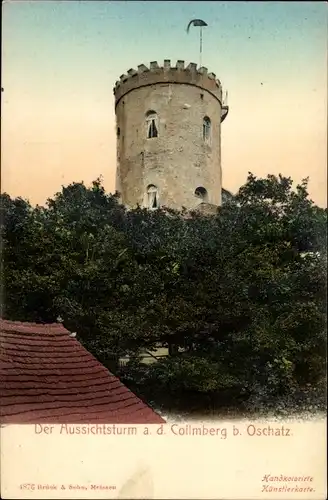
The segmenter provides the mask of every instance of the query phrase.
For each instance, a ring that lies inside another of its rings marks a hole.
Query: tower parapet
[[[164,60],[163,66],[159,66],[157,61],[150,62],[149,67],[143,64],[138,65],[137,70],[130,68],[127,73],[120,76],[120,80],[117,81],[113,90],[115,97],[115,107],[122,97],[131,91],[143,87],[158,84],[163,84],[167,83],[192,85],[208,91],[211,94],[222,104],[222,88],[221,83],[213,72],[208,72],[208,68],[204,67],[198,68],[196,63],[190,63],[186,66],[184,60],[178,60],[175,66],[171,66],[171,60]]]

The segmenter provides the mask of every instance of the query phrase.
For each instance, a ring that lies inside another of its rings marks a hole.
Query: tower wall
[[[226,116],[227,108],[222,106],[222,86],[213,73],[208,73],[206,68],[197,69],[196,64],[191,64],[185,69],[183,61],[178,61],[176,67],[172,68],[169,61],[164,61],[164,67],[159,67],[156,62],[150,63],[150,68],[140,64],[138,71],[130,70],[127,75],[122,75],[114,90],[117,134],[117,169],[116,188],[121,194],[122,203],[131,207],[138,205],[147,206],[147,189],[149,185],[157,186],[160,205],[178,209],[185,207],[189,209],[196,208],[202,201],[220,206],[222,181],[221,166],[221,120]],[[156,112],[157,137],[147,138],[148,127],[147,116],[148,112]],[[203,138],[203,121],[206,116],[210,119],[210,136],[208,141]],[[205,197],[201,198],[194,193],[198,187],[205,188]]]

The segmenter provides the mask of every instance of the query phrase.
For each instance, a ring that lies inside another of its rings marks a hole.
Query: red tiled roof
[[[163,423],[163,419],[137,397],[88,352],[75,338],[69,336],[69,332],[60,324],[40,324],[13,322],[0,319],[0,418],[2,423],[82,423],[117,423],[142,424]]]

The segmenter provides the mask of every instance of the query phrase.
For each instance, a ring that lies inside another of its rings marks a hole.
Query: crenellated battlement
[[[115,107],[122,97],[130,91],[146,86],[157,84],[169,83],[193,85],[208,91],[222,103],[222,88],[221,83],[213,72],[208,72],[208,68],[204,67],[199,67],[194,63],[190,63],[186,66],[184,60],[178,60],[175,66],[171,66],[171,60],[165,59],[163,66],[159,66],[157,61],[150,62],[149,67],[141,63],[137,68],[137,70],[132,68],[128,70],[126,74],[121,75],[119,80],[117,81],[113,90],[115,97]]]

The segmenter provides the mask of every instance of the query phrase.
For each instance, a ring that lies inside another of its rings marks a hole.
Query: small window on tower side
[[[147,138],[147,139],[156,138],[158,137],[158,117],[155,111],[150,111],[146,114]]]
[[[150,123],[148,129],[148,138],[154,138],[158,136],[158,133],[155,120],[153,118]]]
[[[208,200],[208,195],[207,190],[202,186],[200,186],[196,188],[194,193],[197,198],[201,200],[201,202],[207,202]]]
[[[159,203],[158,188],[154,185],[149,185],[147,189],[147,202],[148,208],[153,210],[154,209],[159,208]]]
[[[207,117],[206,116],[203,120],[203,138],[205,142],[209,143],[211,138],[211,120]]]

